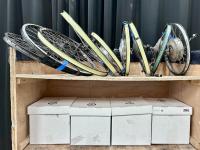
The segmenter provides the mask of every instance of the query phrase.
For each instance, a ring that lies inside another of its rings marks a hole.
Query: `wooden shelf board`
[[[78,146],[60,145],[28,145],[24,150],[57,150],[127,150],[125,149],[130,150],[196,150],[190,145],[160,145],[142,146]]]
[[[91,81],[176,81],[196,80],[200,80],[200,76],[172,76],[154,77],[136,76],[119,77],[107,76],[108,77],[92,76],[87,77],[85,76],[76,76],[68,74],[16,74],[16,77],[20,79],[20,78],[23,79],[23,78],[26,79],[46,79],[63,80],[74,80],[83,81],[81,80],[88,81],[86,80]]]

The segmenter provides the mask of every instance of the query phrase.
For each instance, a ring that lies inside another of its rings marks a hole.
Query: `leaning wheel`
[[[93,41],[95,44],[99,49],[106,57],[109,61],[115,68],[118,72],[119,73],[121,73],[123,69],[122,63],[120,61],[114,53],[110,48],[101,37],[99,37],[96,33],[92,32],[91,35],[93,39]]]
[[[171,24],[172,27],[172,31],[168,42],[166,51],[165,56],[165,60],[168,67],[171,72],[176,75],[184,75],[187,71],[189,67],[190,63],[190,45],[188,36],[184,28],[180,24],[175,23]]]
[[[146,75],[150,75],[150,69],[148,61],[146,56],[145,51],[143,47],[143,45],[138,33],[136,28],[134,24],[132,23],[129,24],[131,36],[133,48],[133,50],[138,58],[141,65]]]
[[[122,32],[122,36],[120,42],[119,51],[121,59],[122,64],[124,69],[121,74],[127,76],[128,76],[130,69],[130,37],[128,24],[127,22],[123,22]]]

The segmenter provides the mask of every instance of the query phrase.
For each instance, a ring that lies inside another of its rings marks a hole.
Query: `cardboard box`
[[[70,123],[69,108],[72,103],[75,99],[76,98],[50,98],[46,97],[29,106],[28,107],[29,120],[30,132],[30,144],[69,144],[70,142]]]
[[[119,99],[113,98],[115,99],[111,99],[112,115],[112,145],[150,145],[151,143],[151,120],[152,106],[145,102],[144,100],[136,98],[127,98]]]
[[[109,101],[105,99],[96,99],[84,98],[86,99],[81,98],[74,102],[70,109],[71,121],[71,145],[110,145],[110,138],[111,114],[110,101]]]
[[[155,100],[148,100],[149,103],[153,105],[152,127],[152,144],[189,144],[190,130],[190,117],[192,114],[192,107],[189,106],[181,102],[174,99],[173,99],[161,98],[163,99]]]

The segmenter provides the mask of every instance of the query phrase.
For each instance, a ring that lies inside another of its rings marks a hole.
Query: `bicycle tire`
[[[66,60],[62,58],[55,53],[54,53],[47,47],[41,42],[37,36],[38,31],[44,27],[34,24],[30,24],[28,23],[23,25],[21,30],[21,34],[24,40],[34,47],[39,53],[46,56],[46,57],[43,58],[46,60],[50,60],[52,64],[56,62],[61,64],[62,67],[64,61],[65,64],[66,62]],[[69,70],[70,71],[66,73],[88,76],[92,75],[92,74],[86,71],[80,69],[67,62],[68,65],[65,68],[65,70]],[[29,32],[28,34],[29,30],[30,30],[30,34],[29,36]]]
[[[133,41],[134,39],[136,43],[140,52],[142,60],[140,60],[141,65],[143,68],[146,74],[150,75],[150,69],[148,61],[144,50],[143,45],[138,33],[136,28],[134,24],[132,23],[129,24],[130,32],[132,33],[131,35],[133,39]]]
[[[188,69],[189,69],[190,63],[190,45],[188,36],[186,31],[183,26],[177,23],[173,23],[171,24],[173,29],[173,26],[177,26],[181,32],[183,36],[186,47],[186,62],[184,68],[183,67],[182,71],[178,72],[174,70],[173,66],[171,65],[167,56],[166,54],[165,57],[165,61],[167,66],[171,72],[175,75],[185,75]]]
[[[115,68],[113,66],[103,54],[102,52],[101,54],[101,52],[91,40],[83,30],[73,19],[67,12],[63,11],[64,12],[60,13],[61,15],[68,23],[74,30],[84,41],[96,54],[104,63],[113,74],[116,74],[117,72]]]
[[[91,68],[87,66],[82,63],[79,62],[68,55],[66,54],[55,46],[44,37],[42,33],[45,28],[44,29],[40,29],[40,31],[38,33],[38,37],[42,43],[50,49],[55,53],[61,57],[62,58],[68,61],[72,64],[90,73],[100,76],[106,76],[107,74],[107,72],[102,72]]]
[[[34,54],[30,53],[27,49],[31,49],[30,45],[28,45],[28,43],[23,40],[21,36],[13,33],[8,32],[4,34],[3,40],[10,46],[15,49],[19,52],[31,59],[33,60],[40,61],[40,59]],[[22,45],[24,46],[22,47],[21,45]],[[21,44],[19,43],[23,43]],[[16,40],[17,39],[19,40]]]
[[[127,52],[126,67],[126,75],[129,75],[130,67],[130,53],[131,55],[130,50],[130,34],[128,24],[125,25],[125,30],[126,42]]]
[[[111,62],[113,62],[113,65],[115,65],[121,73],[122,69],[123,71],[123,67],[121,63],[114,53],[111,49],[105,42],[102,38],[97,35],[96,33],[92,32],[91,35],[102,47],[106,50],[111,58],[111,59],[110,61],[108,57],[107,59]]]
[[[155,63],[151,65],[151,75],[154,75],[158,67],[165,52],[169,38],[171,31],[172,28],[171,25],[167,25],[165,29],[165,31],[161,38],[161,41],[159,45],[159,49],[157,57]]]
[[[5,33],[5,36],[3,38],[6,43],[21,53],[30,58],[36,61],[44,64],[57,70],[67,73],[81,75],[89,75],[87,74],[83,74],[66,67],[63,64],[65,63],[61,62],[59,63],[51,59],[47,56],[42,53],[34,47],[24,40],[23,40],[21,35],[19,35],[12,33]]]
[[[129,75],[130,67],[130,34],[128,24],[127,22],[123,22],[122,27],[122,36],[120,41],[119,52],[120,53],[121,61],[123,66],[123,70],[122,75],[126,75],[125,76]]]

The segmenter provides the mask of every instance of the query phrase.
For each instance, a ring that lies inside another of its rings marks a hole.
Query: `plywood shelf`
[[[45,79],[62,80],[69,80],[86,81],[179,81],[196,80],[200,80],[200,76],[172,76],[154,77],[136,76],[133,75],[125,77],[120,77],[106,76],[108,77],[92,76],[87,77],[83,76],[76,76],[68,74],[16,74],[16,77],[19,79]]]
[[[142,146],[78,146],[60,145],[29,145],[24,149],[27,150],[36,150],[34,149],[41,150],[74,150],[127,150],[125,149],[130,150],[194,150],[196,149],[191,146],[193,145],[160,145]]]
[[[16,61],[16,54],[14,49],[10,49],[10,57],[9,61],[10,65],[10,96],[11,100],[12,142],[12,150],[51,150],[84,149],[105,150],[103,149],[120,150],[132,149],[139,150],[153,149],[156,150],[166,149],[183,150],[181,149],[194,150],[193,146],[198,149],[200,149],[200,110],[199,100],[200,94],[200,65],[191,65],[186,75],[184,76],[172,76],[164,63],[161,63],[156,73],[164,75],[161,77],[146,77],[142,71],[141,73],[141,65],[138,63],[131,63],[130,68],[130,76],[124,77],[117,77],[109,76],[105,77],[93,76],[88,77],[80,76],[76,76],[68,74],[63,74],[63,73],[45,65],[34,61]],[[111,146],[104,147],[94,146],[90,147],[86,146],[52,145],[29,145],[29,122],[27,112],[27,107],[38,100],[43,97],[117,97],[144,97],[161,98],[159,97],[173,98],[177,99],[193,107],[193,114],[191,120],[191,128],[190,145],[163,145],[141,146]]]

